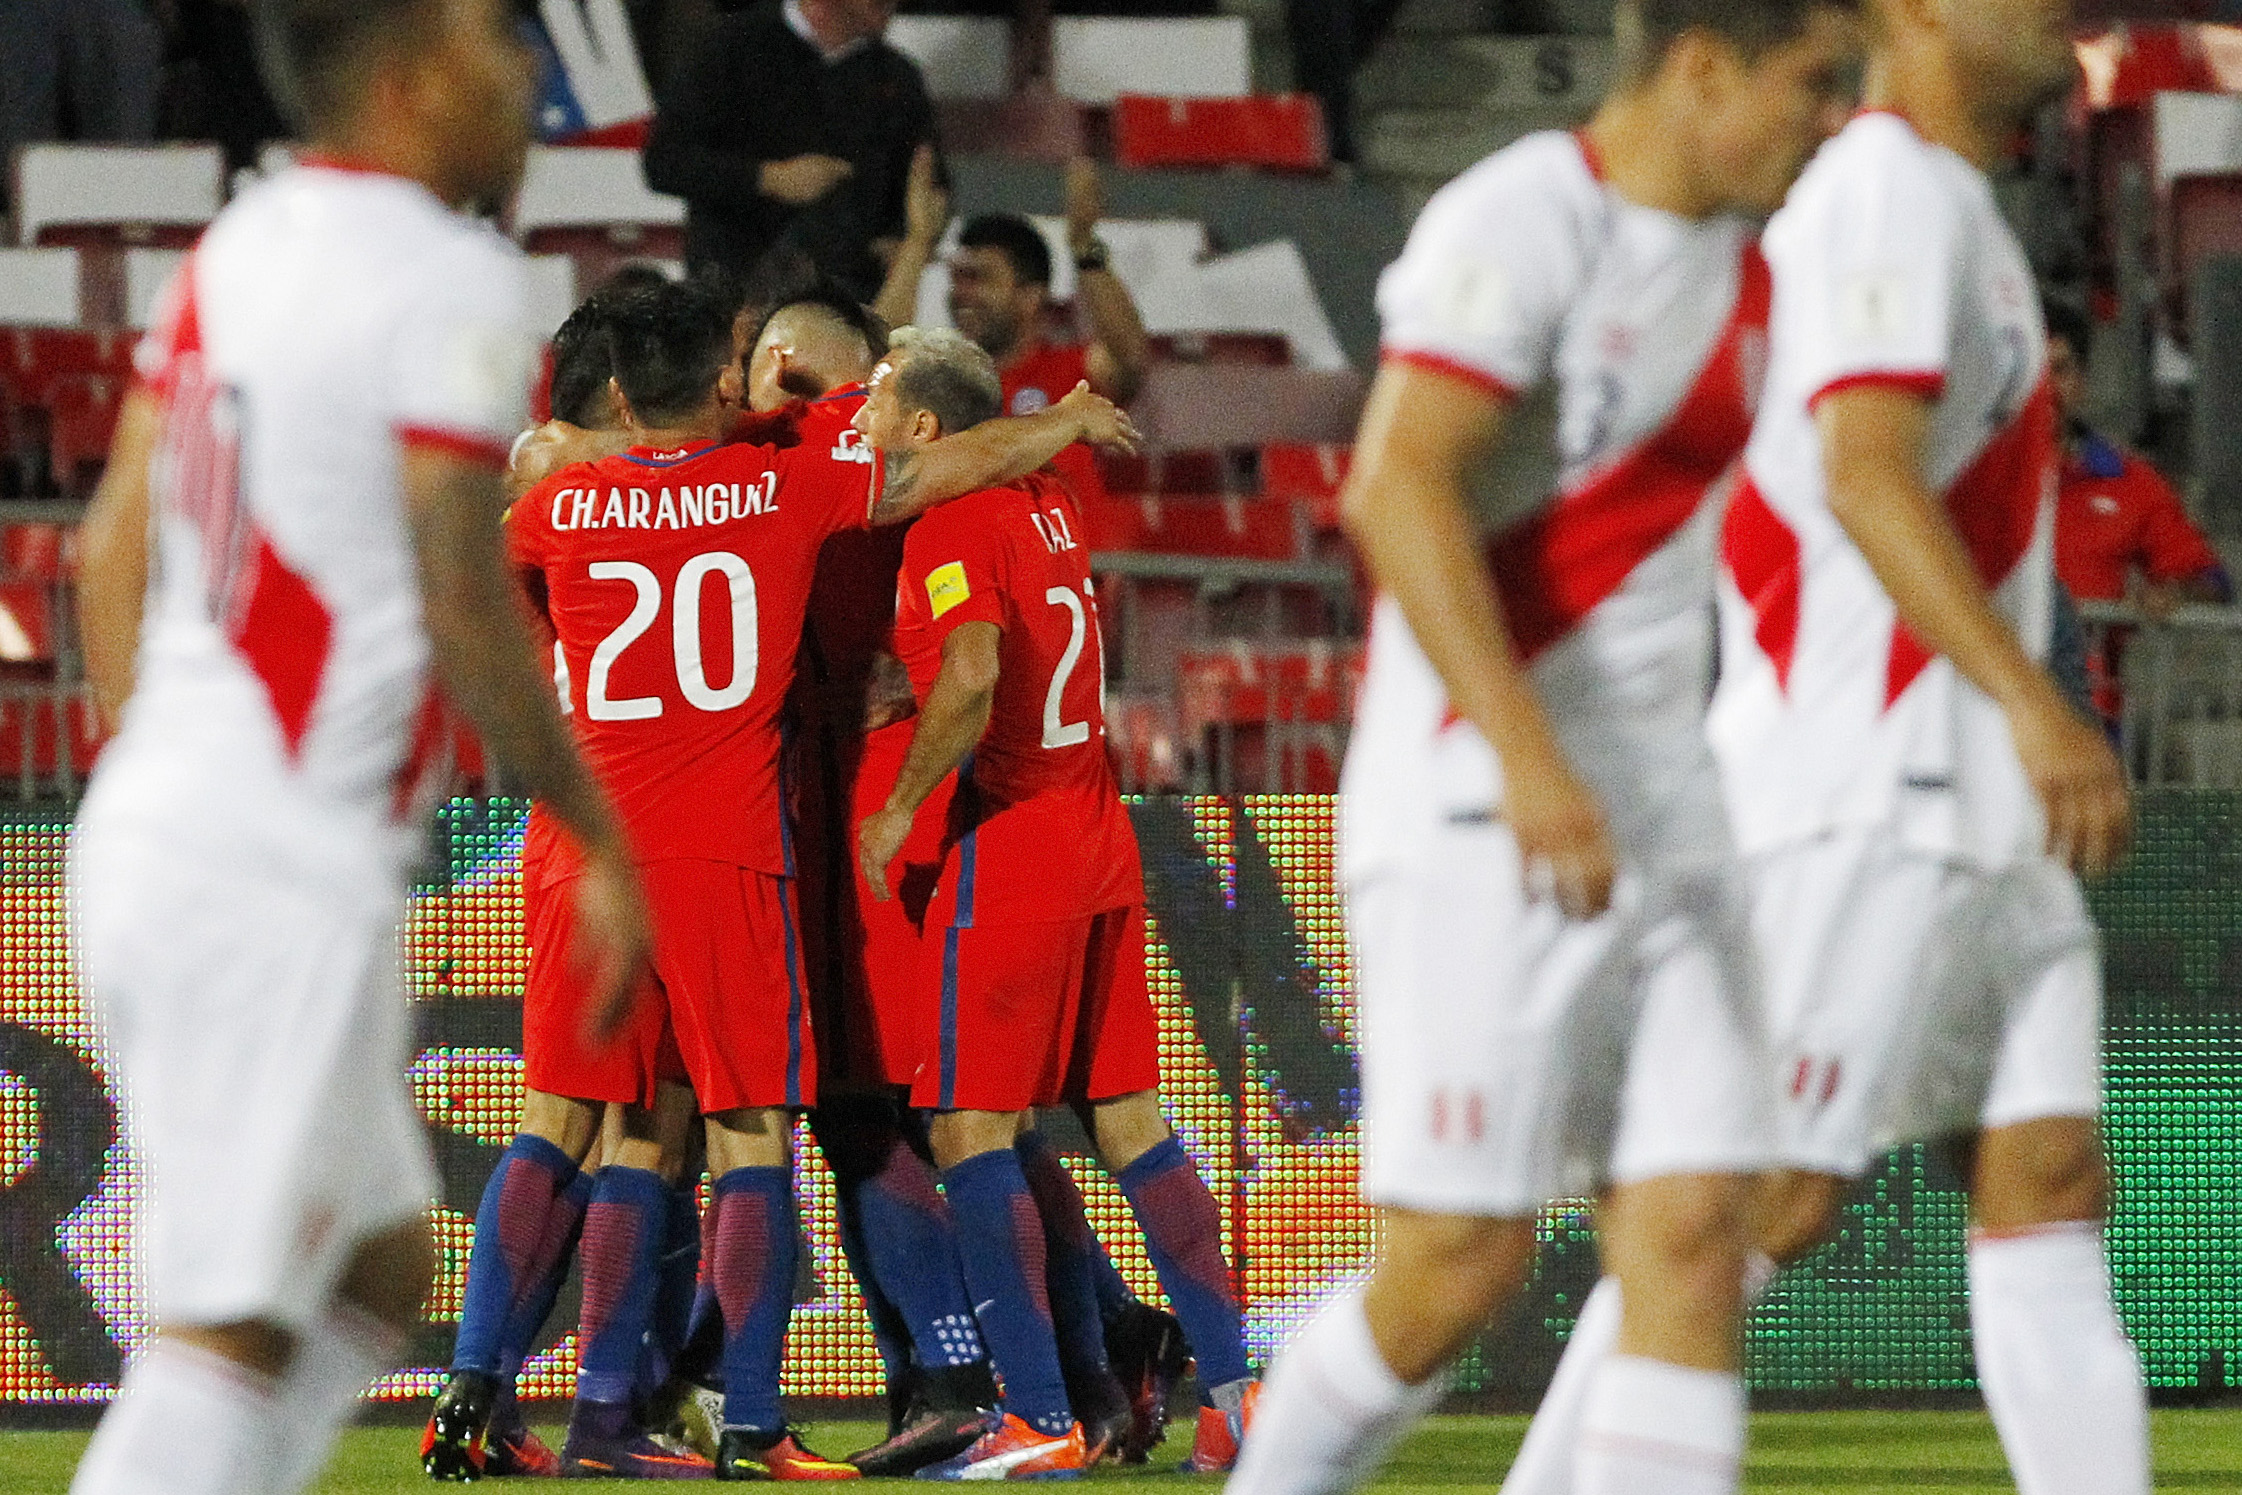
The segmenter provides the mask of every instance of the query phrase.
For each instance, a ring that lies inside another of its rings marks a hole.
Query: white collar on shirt
[[[793,32],[819,53],[825,63],[832,64],[847,58],[870,44],[870,39],[861,37],[848,42],[837,49],[828,49],[820,39],[808,18],[800,0],[784,0],[782,12],[787,25]]]

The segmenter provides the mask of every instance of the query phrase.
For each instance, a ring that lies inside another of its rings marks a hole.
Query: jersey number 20
[[[672,591],[672,648],[679,691],[690,706],[709,712],[727,711],[744,703],[754,690],[758,664],[756,589],[748,563],[733,553],[718,551],[694,556],[680,568]],[[632,561],[592,562],[587,572],[593,580],[626,580],[636,589],[632,611],[594,650],[586,683],[586,714],[594,721],[644,720],[661,716],[665,705],[661,696],[610,698],[609,675],[618,658],[654,623],[662,608],[662,584],[652,569]],[[719,688],[709,684],[702,655],[700,616],[704,584],[718,574],[727,582],[732,639],[733,665],[731,681]]]

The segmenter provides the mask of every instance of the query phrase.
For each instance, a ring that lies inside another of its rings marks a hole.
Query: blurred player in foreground
[[[817,1061],[809,1020],[781,781],[780,708],[791,690],[815,559],[831,534],[906,518],[944,499],[1034,468],[1076,438],[1126,441],[1126,419],[1088,391],[1041,416],[969,433],[885,472],[849,426],[806,419],[791,447],[719,444],[737,422],[738,370],[732,362],[732,309],[695,285],[636,292],[617,305],[609,331],[617,411],[633,445],[621,455],[559,471],[516,504],[509,528],[517,556],[542,579],[545,609],[562,648],[573,720],[618,803],[656,910],[654,965],[662,1000],[640,1032],[642,1105],[662,1073],[661,1014],[706,1120],[715,1196],[710,1274],[724,1319],[725,1424],[714,1469],[719,1478],[848,1479],[856,1469],[808,1453],[784,1422],[778,1395],[781,1348],[791,1305],[796,1234],[788,1143],[791,1110],[815,1104]],[[661,1179],[619,1159],[600,1170],[586,1231],[622,1230],[636,1239],[587,1346],[564,1466],[666,1478],[692,1472],[642,1437],[628,1398],[654,1295],[653,1233],[660,1225]]]
[[[1763,366],[1771,288],[1750,215],[1774,208],[1820,142],[1841,124],[1857,17],[1838,0],[1624,0],[1618,16],[1620,82],[1583,133],[1534,135],[1485,161],[1435,196],[1379,287],[1385,344],[1345,505],[1380,588],[1364,696],[1343,782],[1342,857],[1362,996],[1366,1195],[1381,1207],[1382,1243],[1367,1289],[1335,1301],[1278,1359],[1231,1490],[1238,1495],[1296,1495],[1353,1488],[1441,1394],[1444,1370],[1520,1286],[1533,1260],[1536,1212],[1553,1198],[1601,1187],[1604,1260],[1627,1286],[1618,1350],[1586,1389],[1574,1480],[1584,1495],[1735,1490],[1745,1437],[1738,1307],[1753,1175],[1771,1159],[1767,1069],[1744,906],[1703,721],[1718,518],[1748,436]],[[1493,539],[1482,548],[1466,495],[1505,432],[1547,442],[1551,415],[1562,469],[1556,492],[1500,492]]]
[[[2108,1184],[2099,1136],[2101,989],[2096,937],[2074,872],[2102,873],[2121,855],[2130,822],[2125,779],[2100,732],[2068,703],[2044,668],[2051,622],[2053,505],[2061,456],[2038,294],[1984,174],[2014,132],[2072,85],[2075,69],[2065,0],[1873,0],[1868,109],[1820,154],[1766,234],[1778,294],[1767,395],[1724,535],[1723,670],[1710,725],[1753,890],[1777,1078],[1781,1174],[1766,1201],[1765,1246],[1775,1261],[1791,1261],[1827,1237],[1843,1187],[1897,1142],[1971,1134],[1970,1313],[1980,1382],[2023,1495],[2144,1495],[2150,1483],[2139,1361],[2115,1313],[2100,1235]],[[1593,1295],[1543,1412],[1553,1429],[1575,1422],[1573,1386],[1608,1352],[1610,1313]],[[1513,1495],[1566,1488],[1546,1475],[1511,1480]]]
[[[95,691],[119,730],[87,793],[72,857],[79,949],[132,1099],[152,1195],[145,1259],[159,1332],[132,1365],[78,1472],[80,1495],[298,1491],[312,1482],[363,1386],[402,1354],[429,1280],[426,1206],[435,1182],[405,1079],[408,1031],[395,944],[445,728],[440,693],[469,712],[492,751],[557,813],[586,850],[574,919],[591,1024],[619,1021],[648,946],[646,920],[619,827],[571,744],[506,583],[498,544],[499,470],[523,419],[534,345],[521,321],[526,284],[514,250],[452,209],[504,197],[519,171],[528,134],[533,69],[502,0],[270,0],[256,17],[267,69],[312,142],[305,164],[238,198],[213,224],[165,297],[85,532],[84,624]]]
[[[927,926],[941,932],[921,963],[921,1020],[933,1037],[921,1047],[911,1102],[934,1111],[930,1138],[964,1245],[965,1274],[1005,1399],[986,1436],[952,1460],[919,1471],[921,1479],[1072,1477],[1104,1451],[1088,1447],[1065,1383],[1053,1321],[1098,1322],[1089,1265],[1077,1255],[1054,1266],[1016,1141],[1038,1105],[1076,1105],[1135,1212],[1155,1266],[1196,1353],[1207,1403],[1193,1462],[1218,1469],[1232,1461],[1255,1390],[1222,1243],[1220,1211],[1159,1110],[1157,1025],[1145,983],[1144,896],[1137,847],[1106,756],[1102,718],[1103,652],[1080,520],[1062,483],[1043,474],[973,494],[920,520],[906,539],[897,607],[897,645],[919,703],[907,754],[885,804],[860,826],[859,863],[876,897],[891,897],[889,873],[930,793],[956,772]],[[891,466],[969,435],[1001,411],[999,378],[989,356],[961,334],[902,328],[875,376],[857,426]]]

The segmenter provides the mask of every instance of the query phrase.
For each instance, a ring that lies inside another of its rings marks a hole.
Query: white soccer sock
[[[1738,1487],[1745,1432],[1745,1397],[1739,1374],[1684,1367],[1636,1356],[1614,1354],[1596,1372],[1584,1398],[1574,1476],[1578,1495],[1731,1495]]]
[[[281,1384],[275,1421],[285,1433],[277,1453],[274,1495],[295,1495],[311,1486],[327,1464],[340,1431],[356,1414],[360,1395],[376,1377],[397,1365],[406,1346],[401,1332],[352,1307],[336,1305],[301,1337],[294,1361]]]
[[[1608,1275],[1601,1278],[1584,1303],[1552,1379],[1502,1487],[1502,1495],[1570,1495],[1574,1487],[1574,1467],[1585,1398],[1596,1372],[1615,1351],[1623,1313],[1619,1279]],[[1753,1252],[1747,1258],[1743,1297],[1747,1306],[1760,1300],[1780,1269],[1763,1253]]]
[[[1617,1277],[1603,1276],[1585,1301],[1518,1454],[1502,1486],[1502,1495],[1570,1495],[1582,1414],[1589,1387],[1617,1345],[1621,1318],[1621,1288]]]
[[[2017,1236],[1973,1238],[1967,1255],[1972,1321],[1980,1383],[2021,1495],[2145,1495],[2151,1485],[2146,1400],[2138,1357],[2115,1312],[2100,1230],[2079,1221]]]
[[[1446,1374],[1437,1374],[1420,1386],[1407,1386],[1394,1375],[1376,1347],[1359,1291],[1334,1300],[1280,1355],[1264,1385],[1255,1410],[1253,1425],[1225,1495],[1339,1495],[1365,1482],[1396,1442],[1437,1404],[1445,1389]]]
[[[71,1495],[267,1495],[273,1491],[276,1400],[266,1379],[210,1351],[160,1335],[130,1365],[114,1403],[103,1416],[73,1479]]]

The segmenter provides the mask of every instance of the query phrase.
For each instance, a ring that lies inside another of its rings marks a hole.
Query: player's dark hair
[[[1749,60],[1803,36],[1816,12],[1826,10],[1857,12],[1863,8],[1863,0],[1621,0],[1616,17],[1620,77],[1638,81],[1651,75],[1683,36],[1693,31],[1707,32],[1729,43]]]
[[[372,62],[384,50],[412,43],[437,28],[434,0],[253,0],[253,24],[259,68],[276,101],[300,130],[314,135],[337,120],[351,105]]]
[[[555,331],[551,340],[551,371],[548,400],[553,418],[589,429],[607,425],[606,387],[613,373],[612,347],[608,335],[614,301],[631,290],[601,289],[577,306]]]
[[[701,410],[731,358],[732,311],[700,284],[685,283],[628,291],[617,295],[606,311],[605,339],[610,351],[612,375],[639,420],[654,427],[682,420]]]
[[[984,214],[969,220],[960,231],[958,247],[970,249],[991,248],[1003,253],[1019,282],[1049,286],[1052,278],[1052,261],[1048,244],[1039,230],[1027,219],[1012,214]]]
[[[2086,313],[2067,303],[2043,298],[2043,314],[2048,335],[2052,339],[2059,339],[2068,344],[2074,355],[2082,364],[2091,353],[2092,323]]]
[[[891,355],[898,402],[909,411],[928,411],[936,416],[944,437],[967,430],[999,415],[1003,408],[1002,382],[989,353],[954,329],[905,327],[896,330]]]
[[[750,349],[760,343],[772,320],[781,312],[806,309],[827,317],[863,338],[872,360],[880,359],[888,349],[889,330],[884,319],[857,300],[853,294],[829,275],[812,271],[766,289],[747,344]]]

